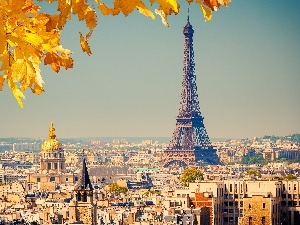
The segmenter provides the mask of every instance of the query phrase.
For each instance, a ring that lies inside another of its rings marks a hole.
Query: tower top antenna
[[[188,6],[188,12],[187,21],[189,24],[189,8]]]

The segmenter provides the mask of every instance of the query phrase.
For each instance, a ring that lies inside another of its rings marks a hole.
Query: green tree
[[[113,183],[109,185],[109,191],[111,192],[124,193],[128,192],[128,188],[127,187],[123,187],[117,184],[117,183]]]
[[[262,153],[258,153],[253,156],[244,156],[242,160],[242,163],[245,164],[265,164],[266,162],[264,158],[263,159],[263,155]]]
[[[190,184],[188,183],[195,182],[197,180],[202,180],[204,179],[202,171],[196,168],[186,168],[182,174],[180,178],[180,181],[183,186],[187,186]]]
[[[297,178],[297,176],[292,174],[289,174],[285,176],[282,178],[285,180],[296,180]]]
[[[249,176],[253,175],[258,177],[261,178],[262,176],[260,172],[256,170],[247,170],[246,173],[246,175],[251,175]]]

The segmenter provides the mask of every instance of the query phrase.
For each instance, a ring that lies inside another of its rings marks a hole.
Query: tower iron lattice
[[[176,119],[176,126],[171,140],[168,147],[164,151],[161,162],[162,166],[167,167],[172,165],[187,166],[192,166],[210,164],[221,164],[215,150],[212,145],[205,128],[200,110],[198,98],[196,81],[194,57],[193,42],[193,35],[194,31],[192,26],[189,21],[189,16],[187,23],[183,30],[184,37],[184,49],[183,72],[183,76],[181,97],[179,113]]]

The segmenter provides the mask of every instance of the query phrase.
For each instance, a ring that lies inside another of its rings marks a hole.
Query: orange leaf
[[[81,47],[83,51],[84,52],[85,52],[89,55],[93,54],[92,53],[90,49],[90,45],[89,47],[87,40],[85,40],[81,32],[80,34],[79,32],[80,36],[80,41]]]

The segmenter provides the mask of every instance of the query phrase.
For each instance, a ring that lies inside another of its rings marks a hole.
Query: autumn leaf
[[[4,82],[4,76],[2,75],[0,75],[0,91],[2,91]]]
[[[82,51],[90,55],[92,53],[88,42],[97,24],[98,18],[93,6],[88,0],[45,0],[43,5],[52,4],[58,9],[55,13],[43,13],[41,7],[33,0],[11,0],[7,1],[0,1],[0,92],[7,83],[19,105],[23,107],[22,99],[25,99],[23,92],[30,88],[34,94],[40,94],[44,91],[43,82],[40,66],[43,61],[45,65],[51,66],[52,70],[58,73],[63,68],[68,69],[73,67],[73,60],[71,57],[72,52],[62,47],[61,42],[61,33],[68,22],[75,14],[79,21],[84,21],[88,31],[84,34],[80,32],[80,44]],[[141,14],[152,19],[156,19],[154,13],[160,16],[164,25],[169,26],[167,19],[170,15],[179,13],[180,7],[177,0],[149,0],[147,5],[144,0],[113,0],[111,6],[107,5],[100,0],[94,0],[100,13],[105,16],[109,15],[114,16],[121,13],[126,17],[136,10]],[[195,0],[203,12],[204,18],[208,21],[212,19],[212,13],[222,6],[227,6],[232,0]],[[194,3],[194,0],[186,0],[188,4]],[[40,3],[44,0],[38,0]],[[150,8],[154,6],[154,10]]]
[[[196,0],[196,1],[199,5],[203,13],[205,20],[210,21],[212,18],[212,12],[211,8],[210,8],[203,3],[203,0]]]
[[[89,55],[93,54],[92,53],[90,49],[90,45],[89,47],[87,40],[83,37],[82,33],[78,33],[80,34],[80,44],[83,51],[85,52]]]

